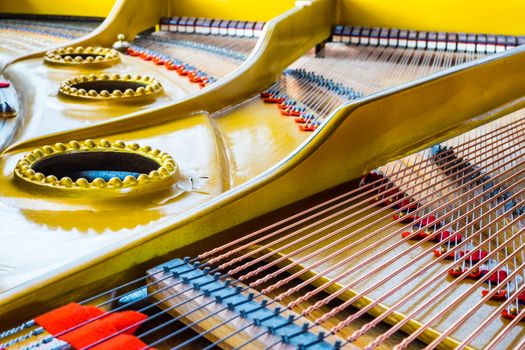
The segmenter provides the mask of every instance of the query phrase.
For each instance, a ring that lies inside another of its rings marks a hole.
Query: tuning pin
[[[130,43],[126,41],[125,42],[126,36],[123,34],[118,34],[117,39],[117,40],[113,45],[113,49],[114,49],[120,52],[127,54],[130,47]]]
[[[11,118],[16,116],[18,114],[17,113],[14,108],[11,107],[8,103],[4,101],[4,102],[0,104],[0,118]]]

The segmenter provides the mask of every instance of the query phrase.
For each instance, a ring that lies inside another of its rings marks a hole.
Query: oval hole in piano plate
[[[61,154],[56,155],[39,160],[33,164],[32,169],[36,172],[40,172],[46,176],[53,175],[59,179],[64,177],[68,177],[75,181],[80,178],[84,178],[89,181],[93,181],[97,178],[101,178],[107,181],[116,177],[123,180],[128,176],[132,176],[136,178],[142,174],[148,174],[152,171],[157,169],[162,165],[153,160],[138,154],[119,152],[80,152]]]
[[[45,193],[71,196],[84,195],[96,189],[96,198],[102,195],[115,196],[136,194],[140,195],[159,191],[170,188],[178,181],[178,168],[173,158],[168,154],[157,149],[132,143],[127,144],[122,141],[111,142],[107,140],[85,140],[44,146],[34,150],[20,159],[14,169],[14,182],[31,190],[44,191]]]
[[[115,92],[117,90],[121,91],[125,91],[128,89],[136,90],[139,88],[146,88],[148,84],[134,81],[108,80],[98,80],[100,81],[95,81],[81,82],[70,86],[77,89],[83,89],[87,91],[94,90],[99,94],[105,90],[111,93]]]
[[[94,59],[94,60],[98,57],[104,58],[106,56],[102,55],[93,53],[92,54],[86,53],[68,53],[64,54],[58,55],[63,58],[63,59],[69,56],[70,57],[77,58],[75,57],[80,57],[84,60],[85,60],[90,57]]]

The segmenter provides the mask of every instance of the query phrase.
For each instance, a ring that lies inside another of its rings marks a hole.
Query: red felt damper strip
[[[486,258],[488,254],[488,252],[484,250],[477,250],[473,252],[472,255],[465,259],[468,261],[473,263],[477,263],[478,262],[482,259]]]
[[[510,313],[507,309],[506,309],[502,311],[503,318],[504,317],[508,319],[514,319],[518,316],[515,314]],[[521,320],[519,321],[521,321],[525,320],[525,318],[521,318]]]
[[[411,237],[409,238],[412,240],[422,240],[426,238],[429,234],[425,232],[418,232],[418,233],[414,235],[414,232],[406,231],[402,233],[402,237],[405,238]],[[412,236],[413,235],[415,236]]]
[[[449,275],[454,277],[458,277],[462,275],[463,274],[463,270],[450,269],[448,272]]]
[[[371,183],[377,180],[384,178],[385,177],[381,174],[374,172],[370,172],[362,178],[360,182],[360,186]]]
[[[400,222],[403,223],[410,223],[418,219],[418,217],[414,215],[403,213],[405,212],[399,212],[398,214],[394,214],[393,217],[394,220],[398,220],[401,219]]]
[[[500,283],[503,280],[508,276],[506,271],[502,270],[499,270],[495,272],[485,281],[488,282],[496,284]]]
[[[507,291],[505,290],[499,290],[490,297],[490,299],[494,300],[499,301],[505,300],[507,295]],[[482,290],[482,294],[484,297],[490,293],[490,292],[491,291],[483,289],[485,290]]]
[[[70,344],[73,348],[78,349],[86,347],[113,335],[118,332],[117,328],[105,319],[100,319],[91,322],[70,332],[68,332],[58,338]]]
[[[94,318],[104,314],[106,312],[94,306],[88,305],[89,306],[84,306],[84,308],[91,316],[91,318]]]
[[[48,332],[53,335],[57,334],[70,329],[91,319],[103,313],[101,310],[95,311],[96,307],[85,307],[75,303],[71,303],[64,306],[37,317],[35,318],[35,322],[44,328]]]
[[[523,304],[524,302],[525,304],[525,292],[521,293],[520,293],[517,298],[519,301],[519,302]]]
[[[483,271],[478,269],[477,272],[470,272],[468,275],[468,277],[474,279],[478,279],[483,276],[484,272]]]
[[[148,348],[146,344],[136,337],[131,335],[125,334],[121,334],[104,342],[91,348],[91,350],[114,350],[118,349],[127,350],[138,350],[143,349],[156,350],[153,348]]]
[[[454,236],[449,240],[451,244],[455,244],[460,242],[462,239],[462,235],[447,230],[438,233],[433,236],[432,241],[436,241],[439,242],[447,240],[449,237]]]
[[[90,322],[83,326],[65,334],[59,337],[60,339],[65,341],[75,348],[78,349],[88,346],[115,334],[123,330],[125,334],[133,334],[138,328],[141,322],[145,320],[148,316],[135,311],[123,311],[125,312],[112,313],[100,319]]]
[[[436,222],[436,217],[433,215],[429,215],[429,216],[421,220],[420,225],[423,226],[427,226],[432,224]]]
[[[133,334],[139,327],[142,323],[142,321],[146,320],[147,316],[141,313],[134,311],[122,311],[124,312],[113,313],[103,318],[110,323],[119,331],[121,331],[133,325],[133,327],[124,332],[128,334]]]
[[[311,125],[299,125],[299,129],[302,131],[315,131],[316,127],[317,126]]]
[[[418,208],[418,204],[414,202],[413,203],[411,199],[403,199],[398,205],[399,207],[404,208],[403,211],[408,212],[406,211],[410,212],[415,210]]]

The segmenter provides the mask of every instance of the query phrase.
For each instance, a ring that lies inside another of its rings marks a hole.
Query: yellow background
[[[440,31],[520,35],[525,35],[525,26],[523,22],[523,13],[525,13],[525,1],[515,0],[508,0],[503,3],[498,3],[491,0],[462,1],[452,0],[429,1],[417,0],[333,0],[337,5],[337,15],[334,14],[334,21],[340,24],[410,29],[426,31]],[[293,7],[295,0],[258,1],[240,0],[166,0],[163,11],[174,16],[183,16],[247,20],[260,20],[267,21]],[[39,0],[27,0],[7,1],[0,1],[0,12],[9,13],[48,14],[105,17],[116,0],[55,0],[51,1]],[[145,0],[143,5],[147,6],[148,0]]]
[[[440,31],[518,35],[525,35],[524,15],[525,11],[525,0],[508,0],[504,1],[482,0],[469,1],[461,0],[441,0],[437,1],[427,0],[338,0],[339,9],[338,18],[338,23],[372,27],[376,26],[381,27],[411,29],[425,31]]]
[[[227,0],[171,0],[169,3],[171,16],[178,16],[201,17],[209,18],[230,19],[257,21],[267,21],[281,14],[294,6],[295,0],[284,0],[272,1],[270,5],[268,1]]]
[[[0,2],[0,12],[5,13],[16,13],[50,15],[68,15],[79,16],[102,17],[106,17],[117,0],[48,0],[4,0]]]

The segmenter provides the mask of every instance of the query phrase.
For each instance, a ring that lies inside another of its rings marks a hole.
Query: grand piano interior
[[[524,151],[525,126],[525,32],[522,2],[455,1],[313,0],[290,1],[194,0],[5,1],[0,1],[0,247],[0,349],[414,349],[525,349]]]

